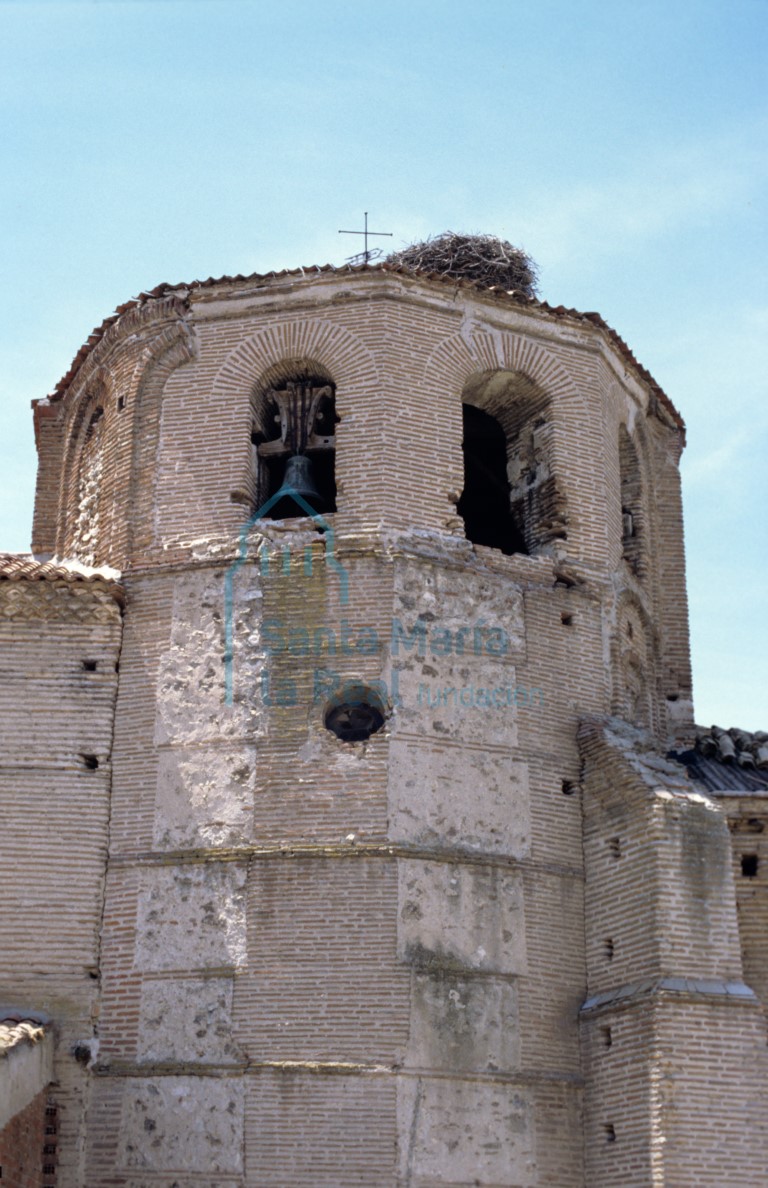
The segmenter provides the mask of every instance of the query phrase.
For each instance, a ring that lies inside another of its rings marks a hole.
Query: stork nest
[[[524,251],[499,238],[489,235],[465,235],[448,231],[388,255],[385,261],[413,270],[442,274],[460,279],[472,280],[490,288],[521,291],[528,297],[535,296],[538,277],[536,265]]]

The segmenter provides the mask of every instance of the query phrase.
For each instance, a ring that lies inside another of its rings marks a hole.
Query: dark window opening
[[[609,1048],[611,1047],[613,1043],[611,1026],[605,1025],[600,1027],[604,1047]]]
[[[97,662],[98,661],[94,660],[87,659],[82,661],[82,667],[84,671],[89,672],[93,672],[97,671]]]
[[[562,795],[571,796],[577,791],[576,785],[572,780],[563,779],[561,786]]]
[[[85,768],[89,770],[96,770],[99,766],[99,761],[97,756],[92,754],[81,754],[81,759]]]
[[[757,854],[743,854],[741,858],[741,871],[742,877],[749,878],[755,878],[758,874],[759,860]]]
[[[574,621],[572,613],[565,613],[565,612],[561,614],[561,621],[562,625],[567,626],[572,626]]]
[[[604,1128],[605,1132],[605,1136],[606,1142],[612,1143],[616,1141],[616,1137],[615,1128],[612,1124],[606,1124]]]
[[[510,489],[507,473],[507,443],[503,428],[493,416],[472,405],[463,404],[463,419],[464,489],[456,509],[464,521],[467,539],[473,543],[499,549],[503,554],[527,553],[524,537],[510,509]]]
[[[613,938],[606,938],[604,945],[604,950],[606,958],[609,962],[613,960],[615,948]]]

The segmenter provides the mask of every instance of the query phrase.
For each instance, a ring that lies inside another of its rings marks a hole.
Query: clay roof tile
[[[0,581],[16,582],[27,581],[54,581],[105,585],[120,604],[124,603],[124,593],[119,581],[120,572],[107,566],[101,567],[89,567],[73,561],[60,561],[56,559],[39,559],[30,554],[0,553]]]
[[[261,273],[229,275],[178,285],[162,283],[121,305],[93,331],[74,358],[72,365],[53,390],[48,399],[55,402],[62,399],[81,365],[106,332],[122,315],[151,301],[176,294],[181,290],[193,291],[223,284],[265,282],[292,277],[305,278],[307,274],[379,272],[415,276],[428,281],[465,289],[472,288],[500,300],[524,304],[556,317],[588,321],[603,331],[632,369],[650,389],[681,430],[685,431],[684,421],[672,402],[646,369],[639,363],[626,343],[599,314],[593,311],[585,313],[561,305],[551,306],[546,302],[514,290],[507,291],[494,286],[490,287],[478,282],[431,272],[415,271],[398,264],[382,262],[377,264],[314,265]]]

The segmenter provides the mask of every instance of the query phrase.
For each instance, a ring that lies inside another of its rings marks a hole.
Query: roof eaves
[[[40,581],[76,583],[103,586],[122,607],[125,601],[124,590],[120,582],[121,572],[110,567],[89,567],[73,561],[41,560],[30,554],[0,553],[0,581],[15,582]]]
[[[56,385],[48,398],[51,403],[62,400],[79,369],[110,328],[125,314],[154,301],[183,292],[187,293],[226,284],[250,284],[272,280],[301,279],[328,273],[364,273],[379,272],[397,274],[463,289],[471,288],[483,295],[490,295],[495,299],[527,306],[557,317],[589,322],[605,333],[627,363],[670,415],[678,428],[685,434],[685,422],[672,402],[647,369],[641,365],[625,341],[597,312],[584,312],[560,305],[554,306],[517,290],[505,290],[465,278],[457,278],[441,273],[419,271],[384,262],[373,265],[316,265],[248,274],[226,275],[175,285],[164,282],[121,305],[94,330],[77,353],[69,370]]]

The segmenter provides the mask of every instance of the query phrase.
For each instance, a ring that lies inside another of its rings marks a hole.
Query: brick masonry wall
[[[744,976],[745,980],[758,996],[764,1012],[768,1013],[768,846],[765,841],[768,828],[768,804],[765,797],[756,795],[740,797],[732,793],[718,795],[718,800],[726,813],[731,834],[733,870]]]
[[[41,1188],[42,1183],[52,1184],[56,1181],[49,1175],[43,1178],[45,1135],[45,1114],[48,1090],[43,1090],[3,1128],[0,1134],[0,1180],[4,1188]]]
[[[121,631],[121,612],[108,585],[79,582],[0,582],[0,645],[4,678],[0,684],[0,791],[4,807],[4,826],[0,834],[0,933],[0,1001],[47,1013],[56,1020],[56,1057],[57,1099],[61,1105],[61,1183],[77,1184],[81,1178],[82,1130],[87,1101],[87,1075],[72,1053],[76,1044],[93,1040],[98,1021],[99,939],[107,849],[113,716]]]
[[[606,730],[585,724],[581,732],[584,761],[587,967],[590,993],[581,1013],[584,1063],[586,1182],[597,1188],[649,1184],[720,1186],[764,1182],[768,1111],[761,1081],[766,1074],[765,1021],[755,996],[743,981],[730,848],[725,818],[714,803],[693,790],[674,765],[643,752],[643,736],[625,727]]]

